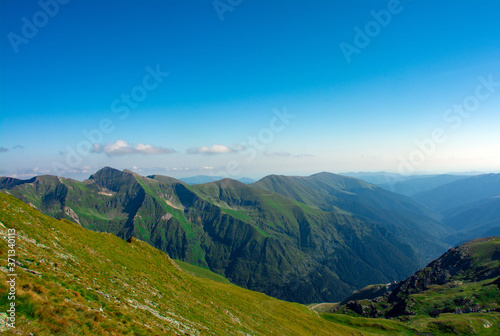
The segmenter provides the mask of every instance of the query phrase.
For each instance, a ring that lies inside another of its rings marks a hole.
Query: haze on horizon
[[[346,1],[226,1],[161,1],[5,0],[0,3],[1,50],[0,73],[0,175],[26,178],[43,173],[82,179],[104,166],[132,170],[142,175],[157,174],[173,176],[214,175],[257,178],[270,174],[307,175],[323,171],[335,172],[384,171],[407,174],[477,171],[490,172],[500,170],[500,42],[499,1]]]

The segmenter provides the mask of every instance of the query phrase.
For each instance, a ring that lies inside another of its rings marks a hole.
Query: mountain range
[[[31,205],[43,213],[58,219],[63,218],[95,231],[112,233],[126,240],[135,237],[165,252],[171,257],[210,270],[227,278],[234,284],[281,299],[303,303],[340,301],[356,290],[371,284],[403,279],[441,254],[450,246],[465,236],[448,222],[443,214],[427,204],[356,178],[328,173],[321,173],[305,177],[271,175],[249,185],[230,179],[224,179],[208,183],[191,185],[171,177],[156,175],[144,177],[127,170],[121,171],[106,166],[82,182],[60,177],[45,175],[26,180],[0,178],[0,190],[14,196]],[[467,233],[489,232],[481,224]],[[445,184],[433,189],[438,194]],[[451,183],[469,180],[465,178]],[[488,203],[483,206],[494,207]]]
[[[94,231],[113,233],[124,239],[136,237],[167,253],[170,257],[209,269],[224,276],[235,284],[279,298],[303,303],[340,300],[356,289],[374,283],[403,279],[447,248],[439,239],[441,225],[432,218],[433,214],[409,198],[390,192],[357,179],[325,173],[312,176],[306,185],[298,183],[294,177],[271,176],[251,185],[228,179],[192,186],[172,178],[158,175],[144,177],[129,171],[121,171],[107,167],[100,170],[82,182],[54,176],[39,176],[29,180],[0,178],[0,189],[11,194],[54,218],[66,218]],[[284,194],[279,188],[280,183],[286,183],[294,195]],[[316,190],[318,186],[324,187],[321,191]]]

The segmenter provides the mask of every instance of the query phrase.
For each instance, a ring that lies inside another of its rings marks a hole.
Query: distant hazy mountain
[[[399,174],[381,171],[382,172],[354,172],[340,173],[340,175],[348,176],[357,178],[376,185],[383,184],[394,184],[394,183],[406,180],[408,177]]]
[[[179,180],[184,182],[190,185],[199,184],[201,184],[213,182],[221,180],[225,177],[221,176],[217,176],[201,175],[197,175],[197,176],[181,178]],[[244,177],[236,180],[246,184],[250,184],[255,182],[255,180],[248,178]]]
[[[473,176],[437,187],[425,192],[415,194],[412,198],[420,202],[433,210],[441,212],[451,208],[493,197],[500,196],[500,174],[485,174],[483,175]]]
[[[443,223],[448,226],[458,231],[458,232],[452,235],[453,241],[463,242],[478,237],[500,236],[500,197],[493,197],[474,202],[444,211],[443,216],[444,216]]]
[[[190,186],[174,178],[158,175],[143,177],[132,172],[103,168],[83,182],[52,176],[40,176],[27,180],[0,178],[0,188],[52,217],[69,219],[91,230],[110,232],[125,239],[136,237],[168,253],[171,257],[204,267],[223,275],[233,283],[280,298],[300,302],[334,302],[348,296],[352,291],[373,283],[383,283],[403,278],[424,264],[425,259],[442,253],[446,246],[439,241],[440,224],[435,221],[431,212],[408,198],[385,190],[360,180],[327,173],[318,174],[302,179],[270,176],[250,186],[231,179]],[[264,186],[281,192],[274,192]]]
[[[421,193],[415,194],[412,198],[418,201],[442,215],[442,223],[452,229],[457,231],[446,240],[452,242],[458,242],[483,237],[500,234],[500,174],[485,174],[483,175],[475,176],[449,183]]]
[[[358,178],[381,187],[387,190],[407,196],[411,196],[417,193],[429,190],[444,184],[469,177],[473,174],[467,175],[462,173],[434,175],[415,175],[405,176],[397,174],[385,172],[367,173],[360,172],[362,173],[342,173],[342,175],[350,176]]]
[[[419,176],[407,179],[403,181],[399,181],[392,184],[388,183],[376,184],[385,189],[408,196],[412,196],[418,193],[427,191],[445,184],[464,179],[471,176],[465,175],[456,175],[442,174],[444,175],[439,175]]]

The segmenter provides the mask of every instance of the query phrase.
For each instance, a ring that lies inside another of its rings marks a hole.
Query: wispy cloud
[[[315,156],[311,154],[305,154],[307,153],[301,154],[297,154],[295,155],[291,153],[282,151],[277,152],[271,151],[267,151],[263,153],[264,156],[271,157],[289,157],[300,158],[311,157]]]
[[[210,155],[223,154],[232,153],[240,151],[243,148],[239,146],[230,147],[230,146],[214,144],[214,145],[210,146],[206,146],[189,148],[187,151],[188,154],[201,154]]]
[[[371,155],[366,155],[366,157],[363,153],[363,155],[359,156],[364,159],[375,160],[381,160],[382,158],[381,156]]]
[[[16,145],[12,147],[12,150],[24,149],[25,147],[21,145]],[[1,146],[0,149],[0,153],[4,152],[8,152],[11,150],[5,147]]]
[[[211,171],[216,169],[216,168],[211,166],[197,167],[189,167],[185,166],[187,167],[167,167],[163,169],[168,172],[173,171]]]
[[[44,169],[40,169],[39,167],[35,167],[33,168],[18,168],[15,174],[11,174],[10,176],[15,178],[22,179],[27,179],[31,178],[35,176],[42,175],[50,174],[51,172],[50,170]]]
[[[294,155],[294,157],[300,158],[313,157],[316,155],[305,153],[301,153],[303,154]]]
[[[125,155],[138,154],[153,155],[175,153],[175,150],[168,148],[139,143],[135,145],[131,144],[127,141],[119,139],[117,141],[105,144],[94,144],[91,150],[94,153],[103,153],[109,156],[121,156]]]
[[[275,157],[288,157],[292,156],[292,154],[288,152],[279,151],[281,152],[279,152],[267,151],[263,153],[264,156]]]

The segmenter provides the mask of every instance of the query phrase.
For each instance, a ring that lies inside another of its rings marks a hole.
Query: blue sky
[[[498,171],[500,164],[500,30],[498,1],[275,1],[271,0],[161,1],[4,0],[0,2],[1,50],[0,71],[0,175],[24,178],[39,174],[54,174],[82,179],[104,166],[179,177],[203,174],[258,177],[273,173],[303,175],[323,171],[387,171],[403,173],[461,171]]]

